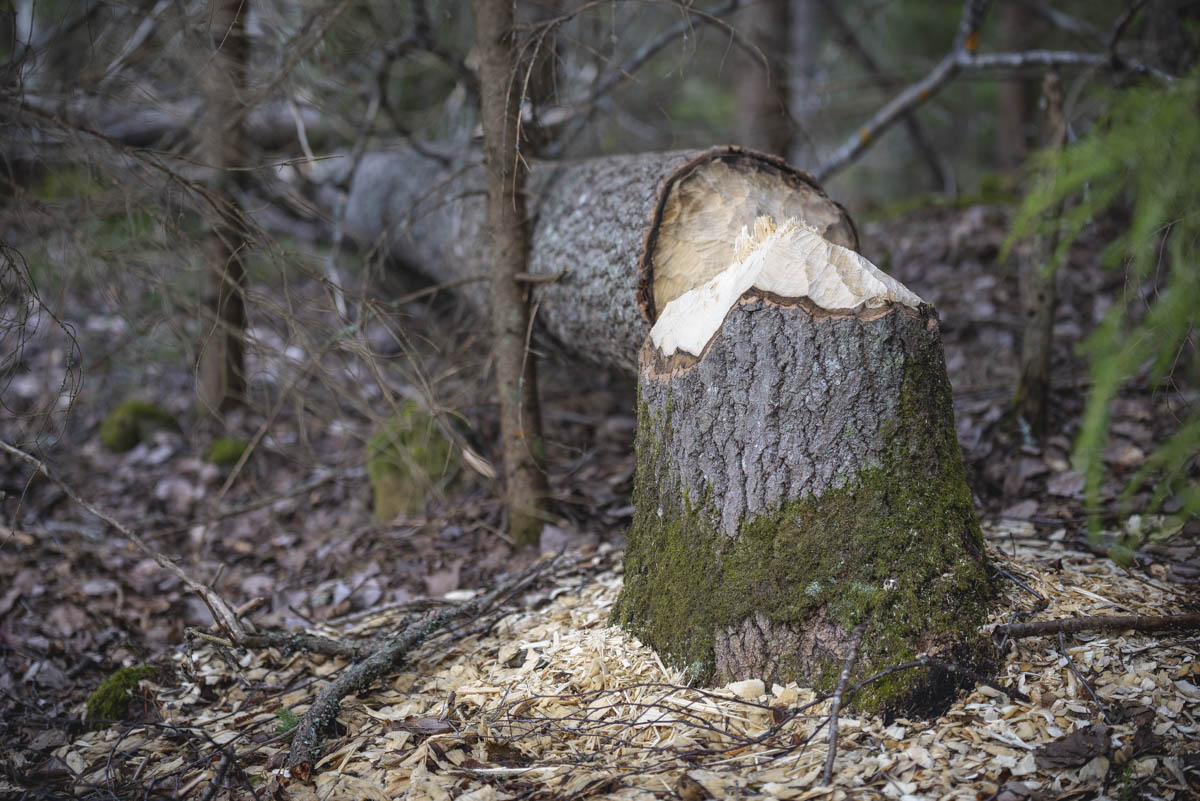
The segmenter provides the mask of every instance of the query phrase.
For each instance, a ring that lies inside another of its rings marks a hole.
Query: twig
[[[243,625],[228,603],[210,587],[195,581],[166,556],[146,543],[141,537],[110,515],[85,500],[63,481],[51,473],[42,461],[0,439],[0,449],[30,464],[41,474],[55,483],[78,505],[91,514],[109,524],[144,554],[153,559],[158,565],[174,575],[202,599],[214,617],[223,627],[234,642],[240,642],[253,627],[249,624]]]
[[[988,5],[987,0],[966,0],[958,34],[950,50],[925,77],[905,89],[872,116],[814,171],[814,177],[822,183],[852,162],[897,121],[941,91],[955,76],[964,71],[1010,70],[1034,67],[1047,68],[1070,67],[1125,70],[1151,75],[1165,82],[1171,82],[1174,77],[1140,62],[1130,60],[1115,64],[1108,53],[1090,53],[1070,51],[1035,50],[978,55],[974,53],[978,40],[978,25]]]
[[[860,623],[852,632],[847,655],[844,661],[841,673],[832,700],[828,733],[828,751],[823,774],[823,784],[827,786],[831,783],[837,748],[838,719],[843,696],[846,690],[857,657],[858,651],[865,628],[865,623]]]
[[[1076,666],[1066,647],[1064,634],[1060,631],[1057,636],[1060,654],[1065,658],[1068,666],[1079,682],[1085,688],[1104,719],[1105,723],[1111,725],[1112,721],[1104,705]]]
[[[689,16],[640,48],[629,61],[614,70],[596,85],[586,97],[576,105],[575,119],[554,144],[544,149],[544,155],[551,158],[561,155],[562,151],[589,122],[599,102],[621,83],[630,78],[647,62],[674,40],[695,29],[695,21]],[[743,0],[728,0],[724,4],[707,12],[702,12],[697,9],[687,9],[692,13],[697,14],[700,20],[714,24],[722,17],[738,9]]]
[[[875,83],[884,91],[895,91],[898,82],[882,68],[871,51],[862,41],[851,24],[842,13],[838,3],[833,0],[820,0],[825,15],[833,24],[842,43],[855,54]],[[951,194],[954,188],[954,178],[946,163],[939,157],[915,114],[905,113],[902,120],[908,136],[914,148],[928,166],[934,185],[940,184],[944,193]]]
[[[362,690],[400,665],[411,651],[453,620],[480,613],[521,591],[546,570],[557,564],[557,559],[534,564],[511,582],[478,599],[442,609],[411,625],[400,635],[390,638],[360,661],[343,672],[320,692],[295,729],[287,763],[301,775],[306,775],[319,752],[320,741],[340,711],[340,700],[350,693]]]
[[[1019,690],[1005,686],[967,666],[927,656],[922,656],[915,660],[886,668],[851,686],[848,690],[848,694],[852,695],[871,683],[898,672],[919,667],[928,667],[965,676],[980,684],[987,686],[999,692],[1027,703],[1031,702],[1029,696]]]
[[[1200,613],[1187,613],[1174,615],[1154,616],[1143,615],[1123,616],[1094,616],[1031,622],[996,626],[992,636],[1002,635],[1016,639],[1048,634],[1090,632],[1108,632],[1130,630],[1145,632],[1179,629],[1200,629]]]
[[[199,801],[212,801],[222,784],[229,769],[232,765],[234,761],[227,750],[222,749],[222,758],[216,772],[204,794],[200,797]]]

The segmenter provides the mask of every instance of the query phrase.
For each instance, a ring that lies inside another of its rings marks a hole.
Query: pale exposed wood
[[[654,309],[661,310],[673,299],[711,279],[735,262],[735,239],[743,226],[752,226],[759,216],[768,216],[778,221],[797,217],[830,241],[851,249],[856,247],[855,232],[847,225],[844,210],[829,201],[820,190],[801,182],[792,183],[789,191],[781,191],[781,173],[776,169],[764,169],[761,165],[739,161],[710,161],[699,165],[678,181],[666,199],[654,249],[649,258],[654,277]]]

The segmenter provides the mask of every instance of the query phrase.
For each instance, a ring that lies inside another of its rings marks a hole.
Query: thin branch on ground
[[[1089,695],[1101,714],[1106,724],[1111,725],[1112,721],[1105,706],[1085,678],[1078,669],[1068,651],[1065,642],[1065,635],[1060,631],[1057,636],[1060,654],[1065,658],[1068,666],[1076,678],[1087,691]]]
[[[1200,629],[1200,613],[1186,613],[1173,615],[1153,616],[1144,615],[1122,616],[1098,616],[1030,622],[996,626],[992,636],[1001,635],[1016,639],[1051,634],[1089,632],[1117,632],[1127,630],[1146,632],[1170,630],[1189,630]]]
[[[350,693],[361,691],[402,664],[410,652],[453,621],[482,614],[521,591],[556,564],[556,559],[535,564],[509,582],[478,599],[437,610],[406,628],[404,632],[387,640],[359,662],[343,672],[320,692],[295,729],[288,759],[288,766],[297,770],[298,775],[307,775],[317,757],[324,734],[334,722],[340,710],[340,700]]]
[[[30,464],[38,472],[58,485],[72,501],[91,514],[107,523],[115,529],[139,550],[177,578],[189,589],[200,597],[212,613],[214,620],[219,622],[234,642],[239,642],[254,628],[249,623],[243,624],[229,604],[211,587],[197,582],[166,556],[146,543],[142,537],[105,512],[99,509],[84,499],[62,480],[50,472],[46,465],[35,457],[0,439],[0,449]]]
[[[865,629],[865,624],[861,623],[853,630],[848,648],[848,652],[843,664],[842,669],[832,700],[828,733],[828,751],[823,774],[823,784],[827,786],[831,784],[837,748],[838,719],[843,697],[849,682],[851,672],[857,659],[858,651]]]

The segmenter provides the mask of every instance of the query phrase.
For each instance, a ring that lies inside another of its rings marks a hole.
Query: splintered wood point
[[[698,357],[717,331],[730,309],[750,291],[792,300],[806,299],[816,306],[829,311],[859,311],[876,309],[893,302],[915,308],[923,302],[919,297],[856,252],[825,239],[817,230],[793,216],[778,226],[771,217],[763,215],[744,228],[732,244],[732,263],[702,284],[669,300],[649,334],[655,347],[666,357],[681,352]],[[708,272],[701,267],[697,274]]]

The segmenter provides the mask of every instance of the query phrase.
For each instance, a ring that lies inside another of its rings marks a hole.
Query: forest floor
[[[547,526],[540,551],[568,559],[489,628],[415,654],[408,674],[348,706],[313,786],[293,780],[287,792],[332,797],[596,797],[821,797],[858,790],[881,797],[1184,797],[1200,792],[1198,641],[1135,635],[1072,638],[1065,655],[1052,637],[1009,646],[1002,674],[1036,697],[1031,707],[979,689],[934,723],[856,719],[850,709],[834,788],[813,779],[826,750],[817,717],[778,727],[771,706],[794,707],[806,698],[799,688],[732,689],[713,695],[686,690],[637,643],[603,624],[619,576],[622,533],[631,518],[633,383],[549,351],[541,363],[554,525]],[[319,627],[340,633],[385,625],[434,601],[468,598],[509,578],[540,557],[507,544],[494,486],[468,469],[432,492],[419,515],[376,522],[362,453],[373,426],[397,399],[415,398],[446,411],[464,441],[487,457],[496,438],[485,345],[466,313],[441,300],[414,302],[336,341],[311,331],[338,332],[326,284],[299,280],[259,289],[260,297],[322,320],[307,330],[300,316],[251,311],[252,406],[231,416],[223,429],[194,410],[194,373],[164,345],[179,329],[170,314],[130,313],[140,274],[64,283],[46,300],[65,328],[43,314],[2,334],[20,369],[4,376],[1,439],[32,451],[78,494],[115,517],[235,605],[266,598],[253,620],[260,627]],[[251,787],[279,789],[276,755],[287,747],[273,728],[307,703],[315,680],[340,668],[339,661],[187,646],[184,631],[212,623],[207,608],[177,580],[16,458],[0,456],[0,795],[249,797]],[[1005,419],[1015,376],[1020,317],[1015,270],[995,263],[1009,223],[1004,207],[921,210],[865,227],[864,253],[938,308],[968,478],[995,557],[1051,601],[1039,617],[1198,611],[1200,521],[1176,521],[1171,498],[1158,515],[1141,514],[1145,493],[1121,504],[1120,489],[1198,399],[1184,390],[1129,388],[1114,405],[1101,510],[1089,518],[1070,460],[1090,377],[1077,347],[1123,285],[1097,266],[1103,224],[1084,238],[1061,275],[1050,435],[1036,443]],[[176,414],[183,431],[156,431],[130,452],[110,454],[96,440],[103,415],[131,396],[154,402]],[[160,667],[126,720],[96,731],[81,719],[86,698],[118,667],[149,663]],[[1086,532],[1093,519],[1108,536],[1133,535],[1141,541],[1134,563],[1123,568],[1094,553]],[[244,467],[219,469],[202,458],[217,434],[258,440]],[[13,248],[40,235],[28,217],[3,232]],[[1013,584],[995,620],[1034,604]],[[602,708],[621,734],[595,727],[580,710]],[[530,719],[555,722],[552,731],[513,728]],[[683,708],[690,728],[663,724]]]

